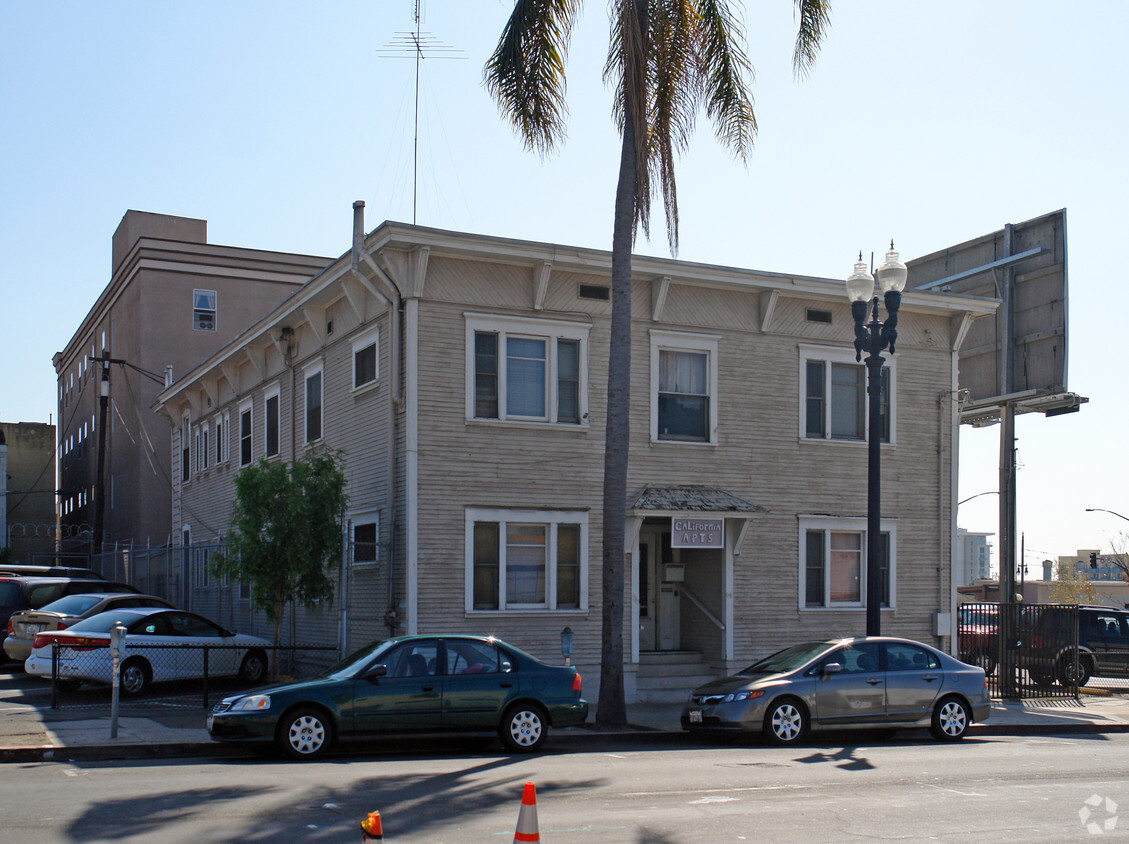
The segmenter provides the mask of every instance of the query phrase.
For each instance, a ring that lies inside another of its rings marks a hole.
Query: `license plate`
[[[26,631],[30,634],[36,634],[40,632],[42,625],[37,623],[33,624],[30,623],[25,625]]]
[[[213,725],[214,715],[209,713],[206,720],[206,727],[209,732],[212,730]]]
[[[689,710],[688,715],[688,719],[690,723],[702,723],[703,715],[701,710]]]

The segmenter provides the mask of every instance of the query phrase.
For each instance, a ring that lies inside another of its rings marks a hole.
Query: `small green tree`
[[[215,574],[232,578],[251,588],[252,605],[265,613],[274,626],[275,645],[280,642],[280,627],[286,604],[295,601],[308,608],[333,598],[333,583],[328,571],[340,548],[340,519],[346,505],[345,480],[338,453],[328,452],[306,456],[288,464],[263,460],[240,471],[235,479],[236,499],[226,551],[215,556],[212,568]]]
[[[1060,561],[1057,565],[1057,578],[1050,584],[1049,593],[1052,601],[1059,603],[1074,604],[1094,604],[1097,600],[1097,593],[1093,582],[1071,562]]]

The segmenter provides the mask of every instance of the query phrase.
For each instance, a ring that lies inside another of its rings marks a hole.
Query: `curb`
[[[0,764],[11,763],[80,761],[124,761],[149,759],[207,757],[255,759],[256,755],[248,746],[218,742],[176,742],[170,743],[145,743],[66,746],[38,745],[0,748]],[[972,725],[967,732],[968,737],[1015,736],[1076,734],[1129,734],[1129,723],[1090,724],[1073,723],[1052,725],[1024,724]],[[562,737],[558,734],[547,749],[561,751],[571,744],[587,744],[603,741],[624,741],[640,742],[689,739],[689,733],[635,726],[631,729],[573,733]],[[338,756],[357,755],[345,749],[334,754]],[[356,746],[363,748],[365,742],[358,742]]]

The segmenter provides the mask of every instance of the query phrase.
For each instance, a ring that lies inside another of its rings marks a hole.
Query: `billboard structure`
[[[909,262],[910,288],[998,299],[1001,304],[991,319],[985,317],[968,324],[960,341],[958,385],[961,393],[961,422],[975,426],[1001,424],[999,491],[1000,603],[1015,602],[1016,549],[1016,458],[1014,420],[1017,413],[1042,412],[1046,417],[1077,411],[1088,399],[1067,390],[1068,343],[1068,291],[1066,213],[1064,209],[1025,222],[1005,225],[1003,229]],[[1015,672],[1009,669],[1014,655],[1008,645],[1016,632],[1001,629],[999,639],[1001,679],[1014,686]],[[1014,696],[1017,689],[1000,687],[1004,696]]]

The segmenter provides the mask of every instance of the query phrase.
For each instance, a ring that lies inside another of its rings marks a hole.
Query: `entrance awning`
[[[722,489],[698,485],[667,487],[644,487],[629,505],[627,511],[628,516],[640,517],[683,514],[688,512],[721,514],[729,518],[751,517],[758,514],[769,512],[766,508],[749,502]]]

